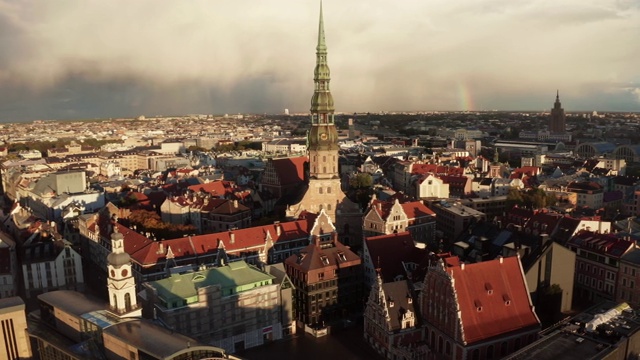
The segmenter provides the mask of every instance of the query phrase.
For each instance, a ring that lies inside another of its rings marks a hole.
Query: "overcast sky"
[[[173,0],[82,0],[72,1],[0,0],[0,122],[40,119],[123,117],[196,113],[212,114],[257,112],[282,113],[286,107],[292,112],[307,112],[312,94],[319,2],[306,0]],[[565,110],[640,111],[640,0],[324,0],[325,30],[332,78],[331,85],[337,112],[420,110],[542,110],[551,108],[557,88]]]

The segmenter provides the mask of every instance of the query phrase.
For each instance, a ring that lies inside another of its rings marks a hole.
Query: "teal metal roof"
[[[198,289],[205,287],[219,285],[221,288],[223,296],[237,293],[249,290],[260,286],[271,285],[275,277],[261,271],[255,267],[248,264],[244,261],[232,262],[228,265],[185,274],[175,274],[168,278],[156,281],[150,282],[149,285],[156,289],[160,298],[164,300],[168,307],[177,307],[197,301]],[[179,304],[174,304],[177,300]]]

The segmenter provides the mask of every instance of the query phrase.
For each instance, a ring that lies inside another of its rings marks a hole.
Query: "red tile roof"
[[[200,192],[200,191],[211,194],[211,195],[221,197],[227,194],[232,192],[231,186],[230,182],[218,180],[220,181],[213,181],[208,183],[189,186],[188,189],[195,192]]]
[[[556,213],[540,212],[536,212],[527,222],[523,228],[525,229],[536,230],[540,233],[544,233],[551,234],[555,229],[560,221],[563,217],[563,215]]]
[[[391,201],[384,201],[376,199],[377,200],[373,200],[371,204],[371,208],[378,213],[378,214],[383,220],[387,218],[394,203]]]
[[[463,187],[468,183],[469,179],[468,177],[464,176],[452,176],[444,175],[439,177],[445,184],[449,184],[450,186]]]
[[[405,277],[407,275],[402,263],[413,263],[417,264],[421,263],[428,254],[428,250],[415,247],[413,238],[409,232],[403,232],[394,234],[369,237],[365,239],[369,255],[374,267],[381,269],[381,274],[384,282],[390,282],[394,281],[396,277],[401,276]]]
[[[125,251],[131,255],[132,259],[142,266],[147,266],[155,264],[165,258],[167,248],[171,247],[176,259],[187,256],[201,256],[218,250],[218,245],[222,242],[227,253],[240,253],[244,251],[256,251],[265,245],[266,233],[270,233],[273,243],[308,238],[310,229],[316,216],[308,213],[306,218],[294,221],[215,233],[167,240],[163,240],[164,253],[158,251],[159,244],[121,225],[119,229],[125,236]],[[129,233],[136,233],[138,237],[130,236],[131,240],[126,239]],[[150,242],[153,246],[147,246]]]
[[[435,216],[435,213],[420,201],[414,201],[412,202],[402,203],[401,205],[405,213],[409,219],[413,219],[420,218],[426,216]]]
[[[131,229],[123,225],[118,223],[116,225],[120,233],[123,234],[124,240],[124,248],[125,252],[131,255],[131,256],[140,250],[146,247],[153,242],[153,241]]]
[[[411,170],[411,174],[415,175],[418,174],[422,174],[433,173],[439,175],[445,175],[460,176],[464,173],[464,169],[460,167],[453,167],[434,164],[429,164],[413,163]]]
[[[287,265],[297,269],[304,273],[308,273],[311,271],[323,269],[325,270],[340,269],[361,265],[361,259],[346,246],[341,243],[336,239],[330,240],[331,246],[326,245],[330,242],[323,242],[321,246],[319,242],[311,244],[304,248],[297,254],[292,255],[284,260]],[[304,278],[308,284],[317,282],[319,279],[308,276]],[[325,277],[324,280],[331,279],[331,276],[339,278],[339,274],[334,272],[329,272],[329,278]]]
[[[526,166],[518,168],[517,168],[513,170],[513,173],[518,174],[522,174],[530,176],[536,176],[541,173],[539,172],[542,170],[538,167],[534,166]]]
[[[604,254],[615,258],[619,258],[632,248],[634,247],[634,241],[622,238],[618,238],[612,234],[605,234],[597,233],[587,230],[581,230],[568,241],[567,245],[587,250],[587,251]]]
[[[470,344],[503,334],[529,327],[539,326],[539,321],[533,310],[519,257],[511,257],[471,264],[447,267],[446,271],[452,276],[461,316],[463,339],[466,343]]]
[[[304,181],[304,164],[308,161],[308,157],[304,156],[297,157],[277,159],[273,159],[272,162],[277,175],[282,186],[290,185]]]

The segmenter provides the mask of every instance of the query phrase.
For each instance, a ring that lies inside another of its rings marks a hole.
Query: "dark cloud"
[[[161,114],[214,113],[307,111],[313,86],[312,79],[318,12],[317,1],[277,0],[270,2],[239,0],[223,2],[196,0],[185,2],[154,0],[91,2],[60,0],[54,2],[0,0],[0,121],[59,118],[114,117]],[[638,111],[640,106],[639,74],[637,59],[640,55],[640,10],[635,0],[564,0],[560,2],[492,0],[428,1],[406,0],[392,6],[385,0],[356,0],[345,2],[326,0],[325,19],[336,111],[418,110],[509,109],[547,109],[557,87],[561,90],[566,109]]]

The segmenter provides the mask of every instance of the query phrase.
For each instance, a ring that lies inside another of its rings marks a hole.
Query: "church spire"
[[[559,102],[559,91],[557,88],[557,91],[556,102]]]
[[[322,0],[320,3],[319,28],[318,33],[318,39],[317,48],[316,48],[318,52],[323,51],[326,53],[326,48],[324,28],[323,15]]]
[[[326,44],[323,18],[322,1],[320,7],[320,11],[318,33],[318,41],[316,49],[316,66],[314,72],[314,81],[315,85],[314,92],[311,103],[312,124],[333,124],[333,113],[334,109],[333,100],[330,90],[330,71],[327,59],[327,48]]]

